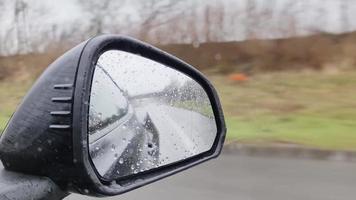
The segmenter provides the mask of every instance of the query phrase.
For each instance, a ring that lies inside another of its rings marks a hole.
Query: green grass
[[[0,82],[0,133],[2,132],[6,125],[9,119],[24,95],[31,85],[33,81],[11,81],[13,82],[7,81],[2,81],[4,82]]]
[[[210,79],[215,84],[221,98],[228,128],[228,140],[246,143],[266,144],[283,143],[289,143],[311,147],[336,150],[356,150],[356,71],[354,72],[341,72],[334,74],[328,74],[317,72],[293,72],[273,73],[254,75],[246,83],[236,83],[228,80],[227,76],[217,75],[210,75]],[[0,131],[4,128],[9,118],[25,93],[31,85],[32,81],[0,82]]]
[[[211,78],[217,87],[222,100],[223,107],[226,115],[226,120],[228,128],[228,140],[236,140],[242,143],[255,143],[259,144],[278,143],[291,143],[306,146],[325,149],[352,150],[356,150],[356,72],[340,72],[336,74],[326,74],[315,72],[287,72],[282,73],[271,73],[263,75],[258,75],[251,77],[249,81],[244,83],[236,83],[229,81],[227,77],[222,76],[212,75]]]
[[[212,117],[214,116],[213,111],[209,102],[210,101],[204,102],[200,102],[200,103],[196,101],[192,100],[187,100],[185,101],[177,101],[173,103],[173,106],[180,108],[182,108],[197,112],[203,115],[208,117]]]

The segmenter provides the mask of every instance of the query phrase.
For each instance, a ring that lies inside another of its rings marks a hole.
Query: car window
[[[128,102],[123,92],[107,73],[98,65],[97,65],[94,76],[96,81],[92,83],[92,94],[90,98],[89,119],[89,135],[100,134],[104,134],[108,133],[111,129],[119,125],[121,120],[128,112]]]

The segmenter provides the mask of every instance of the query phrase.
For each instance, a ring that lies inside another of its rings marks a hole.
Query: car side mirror
[[[0,140],[0,157],[6,169],[29,174],[49,177],[65,190],[93,196],[109,196],[121,194],[171,175],[218,156],[223,146],[226,130],[222,109],[216,91],[208,80],[194,68],[174,57],[156,48],[131,38],[114,35],[102,35],[93,38],[73,48],[51,64],[36,82],[10,120]]]

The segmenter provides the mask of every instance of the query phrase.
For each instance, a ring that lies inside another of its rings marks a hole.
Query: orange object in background
[[[242,73],[238,73],[234,74],[231,74],[229,77],[230,80],[237,82],[244,82],[248,80],[249,79],[247,75]]]

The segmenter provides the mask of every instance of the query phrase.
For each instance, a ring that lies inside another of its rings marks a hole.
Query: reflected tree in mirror
[[[101,55],[96,65],[92,83],[90,101],[88,130],[90,155],[94,165],[100,175],[106,179],[111,180],[127,176],[170,164],[175,163],[210,150],[216,138],[217,130],[215,119],[209,99],[203,88],[194,80],[183,73],[141,56],[118,50],[110,50]]]

